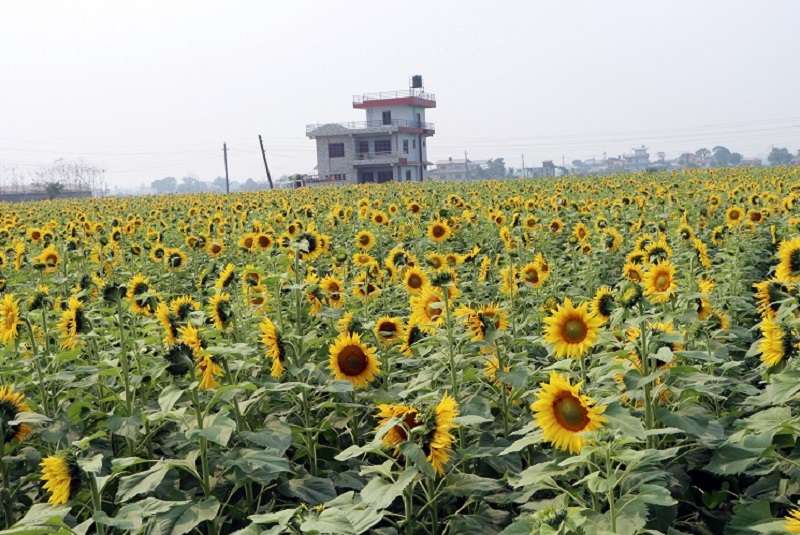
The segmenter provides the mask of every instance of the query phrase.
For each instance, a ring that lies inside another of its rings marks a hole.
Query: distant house
[[[425,177],[427,162],[427,138],[434,134],[434,125],[426,121],[425,110],[436,107],[436,96],[423,90],[421,76],[415,75],[408,90],[366,94],[353,96],[352,108],[365,110],[365,120],[360,122],[330,123],[306,125],[306,135],[317,142],[317,178],[307,181],[307,185],[339,183],[369,183],[396,180],[421,180]]]
[[[443,180],[460,180],[477,179],[483,176],[482,171],[489,169],[489,160],[455,159],[451,157],[445,160],[436,160],[434,168],[428,171],[428,177],[432,179]]]

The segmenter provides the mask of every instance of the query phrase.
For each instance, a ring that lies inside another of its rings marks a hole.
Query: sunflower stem
[[[647,328],[646,323],[643,323],[640,329],[640,356],[644,375],[648,379],[644,386],[645,429],[650,430],[654,428],[654,412],[652,394],[652,387],[649,377],[651,372],[650,359],[648,351]],[[654,436],[650,435],[647,438],[647,447],[652,448],[654,444]]]
[[[454,396],[457,401],[459,398],[459,385],[457,379],[457,373],[455,359],[454,342],[451,317],[449,298],[449,287],[443,286],[443,296],[445,311],[446,330],[448,343],[448,358],[450,371],[451,387]]]
[[[9,471],[4,459],[6,441],[5,443],[6,425],[4,420],[0,419],[0,477],[2,477],[2,488],[0,488],[0,500],[3,504],[4,516],[4,527],[9,528],[13,522],[13,517],[12,498],[10,494],[10,484]]]
[[[611,528],[611,532],[616,532],[617,528],[616,523],[616,503],[614,490],[617,482],[613,480],[615,477],[612,468],[610,445],[606,445],[606,467],[606,474],[607,496],[609,507],[609,512]]]
[[[92,498],[92,503],[95,516],[96,516],[98,512],[102,512],[102,501],[97,484],[96,478],[94,474],[92,474],[90,479],[90,483]],[[105,526],[95,520],[96,531],[98,535],[105,535]]]
[[[201,482],[205,496],[208,497],[211,493],[210,478],[208,456],[208,445],[206,437],[200,436],[199,441],[201,461]],[[192,389],[192,399],[195,409],[198,428],[201,432],[204,428],[204,420],[203,416],[204,412],[201,408],[196,389]]]
[[[127,352],[123,321],[123,316],[121,304],[121,300],[117,298],[117,311],[118,329],[120,341],[120,361],[122,368],[125,393],[125,398],[126,414],[129,418],[133,416],[132,398],[130,380],[130,365]],[[135,444],[132,438],[126,436],[126,440],[130,455],[134,455],[135,449]]]
[[[24,321],[27,328],[31,344],[32,357],[36,369],[39,389],[40,393],[42,406],[45,416],[50,416],[47,392],[46,391],[44,385],[44,378],[39,357],[38,347],[37,347],[31,323],[27,317],[24,317]]]

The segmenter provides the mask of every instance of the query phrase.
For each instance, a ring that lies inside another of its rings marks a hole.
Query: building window
[[[361,154],[365,154],[369,152],[369,142],[365,140],[359,140],[357,143],[357,153]]]
[[[406,180],[410,181],[412,177],[411,172],[411,170],[406,170],[405,176]]]
[[[391,153],[391,139],[379,139],[374,141],[374,149],[375,153]]]
[[[420,127],[422,126],[421,115],[420,113],[416,113],[417,124],[419,128]]]
[[[412,139],[412,148],[415,149],[416,149],[416,138]]]
[[[391,181],[393,178],[393,174],[392,170],[381,170],[377,171],[377,182],[384,182]]]
[[[403,142],[403,152],[407,154],[409,153],[409,143],[407,139],[404,139]]]
[[[328,148],[329,146],[329,158],[333,158],[344,157],[345,153],[344,148],[344,143],[329,143]]]
[[[385,125],[390,125],[392,124],[391,115],[391,111],[383,111],[382,114],[382,124]]]

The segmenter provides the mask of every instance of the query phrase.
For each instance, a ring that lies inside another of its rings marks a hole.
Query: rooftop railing
[[[408,90],[401,90],[382,92],[369,93],[353,96],[353,104],[362,104],[369,101],[414,97],[426,100],[435,101],[435,94],[431,93],[427,93],[419,89],[410,89]]]

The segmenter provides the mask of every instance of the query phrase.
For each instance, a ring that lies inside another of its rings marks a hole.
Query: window
[[[406,170],[405,176],[406,180],[410,181],[412,177],[411,176],[411,172],[410,170]]]
[[[365,140],[359,140],[357,143],[357,152],[361,154],[365,154],[369,152],[369,142]]]
[[[392,124],[391,115],[391,111],[383,111],[382,114],[382,124],[385,125],[390,125]]]
[[[381,170],[377,171],[377,182],[384,182],[389,181],[393,179],[393,174],[392,170]]]
[[[421,119],[421,115],[420,113],[416,113],[416,115],[417,125],[421,127],[422,124]]]
[[[374,176],[372,171],[362,171],[359,182],[362,183],[374,182]]]
[[[416,138],[412,139],[412,148],[415,149],[416,149]]]
[[[329,147],[329,158],[333,158],[344,157],[345,153],[344,152],[344,143],[330,143],[328,147]]]
[[[391,139],[379,139],[374,141],[374,149],[375,153],[391,153]]]
[[[403,152],[407,154],[409,153],[409,143],[407,139],[404,139],[403,142]]]
[[[342,181],[346,180],[346,174],[342,173],[337,173],[339,174],[331,174],[325,175],[327,181]]]

